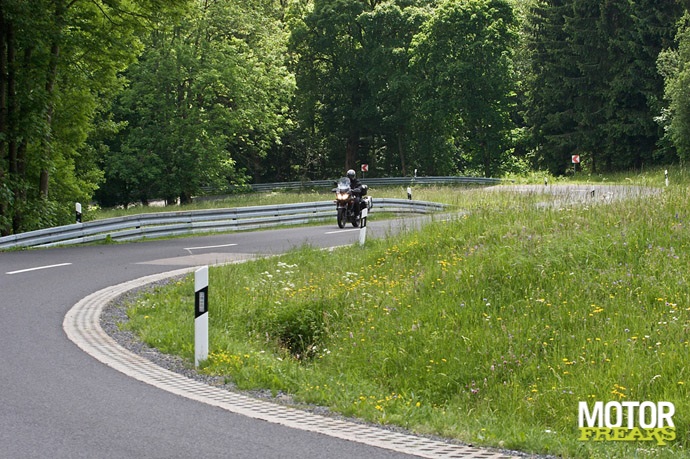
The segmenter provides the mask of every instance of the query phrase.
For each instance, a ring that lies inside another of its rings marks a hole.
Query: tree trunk
[[[49,194],[49,190],[50,168],[52,160],[52,121],[55,107],[54,94],[55,83],[57,76],[57,71],[60,48],[59,42],[55,39],[51,46],[50,55],[50,59],[45,88],[47,99],[45,118],[46,130],[42,143],[42,156],[39,186],[39,196],[47,201]],[[62,21],[61,12],[56,12],[58,28]]]
[[[62,0],[56,2],[54,17],[54,29],[50,52],[45,84],[46,101],[45,114],[45,132],[42,140],[41,151],[42,156],[40,164],[39,196],[47,201],[49,194],[49,189],[50,171],[52,164],[53,134],[52,124],[55,107],[55,99],[54,94],[57,77],[60,54],[60,46],[63,28],[65,27],[65,21],[64,17],[66,12],[77,0],[71,0],[67,4]]]
[[[398,150],[400,159],[402,176],[405,177],[406,175],[406,164],[404,147],[403,140],[403,128],[399,128],[397,137],[398,143]]]
[[[6,36],[10,34],[10,25],[5,23],[3,11],[0,7],[0,40],[0,186],[5,186],[6,182],[6,173],[7,143],[6,141],[8,133],[7,118],[7,89],[8,85],[7,66],[7,57],[6,50],[10,45],[7,43]],[[0,189],[0,216],[7,216],[9,208],[9,204],[4,196],[3,190]],[[6,221],[0,220],[0,236],[5,236],[9,234],[9,229]]]
[[[184,191],[180,192],[179,201],[180,206],[186,205],[192,203],[192,199],[191,194]]]
[[[14,163],[12,166],[14,173],[15,182],[14,187],[14,197],[15,209],[13,213],[12,224],[12,230],[15,235],[23,231],[23,214],[19,205],[27,202],[26,163],[28,141],[24,135],[19,142],[14,136],[10,142],[10,150]],[[18,104],[15,97],[14,99],[16,79],[13,69],[10,73],[10,90],[13,97],[10,107],[16,118],[20,122],[24,122],[28,117],[26,104]],[[31,64],[32,48],[29,47],[24,50],[24,68],[28,68]],[[13,61],[14,63],[14,54],[12,54]],[[15,130],[19,126],[14,126]]]
[[[358,132],[350,132],[350,133],[347,139],[346,150],[345,166],[345,170],[354,169],[357,159],[357,155],[359,140],[359,136]]]

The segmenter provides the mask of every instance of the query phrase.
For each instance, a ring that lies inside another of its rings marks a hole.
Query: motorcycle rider
[[[350,187],[353,195],[355,199],[355,203],[358,214],[361,210],[361,203],[362,185],[360,181],[356,178],[356,172],[352,169],[347,170],[347,176],[350,181]]]
[[[347,176],[350,181],[350,186],[353,191],[357,188],[360,188],[358,192],[361,192],[361,182],[357,179],[356,174],[356,173],[353,169],[349,169],[347,172]]]

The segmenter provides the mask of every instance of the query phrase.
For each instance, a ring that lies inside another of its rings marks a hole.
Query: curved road
[[[76,247],[0,253],[0,458],[191,458],[402,458],[411,456],[347,440],[250,418],[170,393],[127,376],[101,363],[85,353],[67,338],[62,327],[66,313],[82,299],[101,289],[145,276],[196,266],[280,253],[303,244],[324,247],[355,244],[359,239],[359,229],[338,230],[334,222],[330,225],[144,242],[131,244]],[[567,202],[608,201],[618,196],[630,194],[603,187],[549,187],[518,188],[523,191],[563,195]],[[402,220],[386,222],[369,222],[368,237],[381,237],[400,229]],[[443,457],[506,457],[497,452],[455,453],[451,447]],[[424,219],[407,219],[412,225]]]
[[[353,244],[359,240],[359,230],[340,230],[334,225],[208,236],[120,245],[76,247],[0,253],[0,456],[11,458],[96,458],[103,457],[136,458],[214,457],[233,458],[399,458],[410,456],[362,444],[252,419],[174,395],[128,377],[96,361],[67,339],[61,325],[68,310],[83,298],[98,290],[133,279],[186,267],[244,258],[259,254],[276,254],[306,243],[319,247]],[[369,224],[368,236],[385,236],[390,230],[385,223]]]

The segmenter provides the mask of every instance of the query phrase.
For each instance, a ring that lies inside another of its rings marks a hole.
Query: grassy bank
[[[688,356],[690,350],[689,217],[688,178],[675,174],[673,184],[655,196],[594,205],[535,206],[535,196],[448,189],[443,200],[471,210],[459,220],[429,224],[422,231],[329,252],[304,248],[277,258],[212,269],[211,354],[202,371],[223,375],[243,389],[266,388],[291,394],[295,400],[329,406],[340,413],[382,423],[397,424],[418,432],[438,434],[474,443],[569,457],[682,457],[689,444],[690,410]],[[673,401],[677,439],[662,446],[652,442],[578,442],[578,401]],[[129,311],[131,326],[152,346],[193,360],[193,279],[189,278],[141,298]]]

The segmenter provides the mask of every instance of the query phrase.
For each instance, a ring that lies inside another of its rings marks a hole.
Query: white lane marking
[[[235,246],[238,244],[232,243],[230,244],[218,245],[208,246],[196,247],[184,248],[183,250],[191,251],[194,250],[200,250],[216,248],[220,248],[227,247]]]
[[[7,272],[5,273],[8,275],[18,274],[23,273],[40,270],[53,268],[67,266],[71,265],[73,263],[63,263],[59,264],[49,265],[37,267],[20,270]]]
[[[359,228],[354,228],[350,229],[342,229],[334,231],[325,232],[324,234],[337,234],[345,232],[358,231],[361,229]]]

